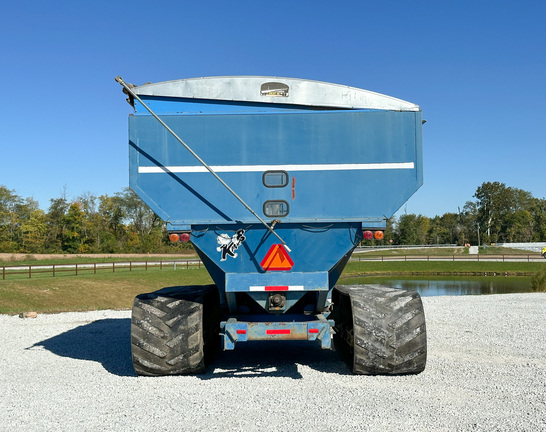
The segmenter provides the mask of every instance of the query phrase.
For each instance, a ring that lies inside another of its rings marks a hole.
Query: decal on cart
[[[235,252],[242,243],[246,240],[245,233],[245,229],[239,229],[231,238],[228,234],[222,233],[217,237],[217,241],[220,246],[216,248],[218,252],[221,252],[221,261],[225,261],[228,256],[235,258],[239,255]]]
[[[289,86],[283,83],[275,82],[266,82],[261,85],[260,92],[261,96],[289,97]]]

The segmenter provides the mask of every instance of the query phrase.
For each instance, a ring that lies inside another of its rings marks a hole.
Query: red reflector
[[[311,328],[310,330],[309,328],[309,333],[319,333],[319,329],[315,328]]]
[[[182,233],[180,236],[180,241],[183,242],[188,242],[190,239],[190,234],[186,233]]]
[[[272,329],[270,330],[266,330],[266,334],[290,334],[291,332],[291,330],[289,329]]]
[[[289,287],[287,286],[265,286],[265,291],[288,291],[289,289]]]
[[[363,237],[367,240],[369,240],[373,238],[373,234],[372,231],[367,230],[363,232]]]
[[[247,331],[243,329],[240,329],[236,330],[236,333],[239,334],[246,334],[247,332]]]

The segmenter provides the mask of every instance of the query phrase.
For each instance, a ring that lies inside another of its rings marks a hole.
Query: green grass
[[[154,291],[169,286],[201,284],[211,284],[212,280],[204,268],[192,268],[173,271],[155,269],[135,272],[87,274],[75,277],[43,277],[31,279],[5,280],[0,280],[0,313],[14,314],[27,311],[48,312],[80,311],[108,309],[130,309],[135,296],[141,293]]]
[[[114,272],[102,270],[96,274],[86,271],[77,276],[67,272],[52,278],[51,273],[34,276],[30,279],[22,275],[15,279],[0,280],[0,313],[9,314],[31,311],[42,313],[111,309],[130,309],[135,296],[141,293],[154,291],[165,287],[181,285],[204,284],[213,283],[204,267],[187,269],[178,267],[176,271],[170,266],[163,269],[151,268],[147,271],[142,268],[130,272],[126,269]],[[481,275],[495,273],[502,274],[506,273],[510,276],[532,276],[544,267],[544,263],[508,262],[410,261],[364,262],[350,261],[341,277],[373,275]]]
[[[533,277],[531,281],[531,284],[533,291],[542,292],[546,292],[546,264],[543,264],[541,268]]]

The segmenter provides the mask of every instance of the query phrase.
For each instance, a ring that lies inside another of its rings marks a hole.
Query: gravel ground
[[[11,431],[23,429],[75,431],[123,430],[140,431],[348,431],[366,430],[449,431],[467,430],[532,431],[546,430],[546,294],[512,294],[501,295],[423,298],[427,319],[429,357],[426,370],[421,375],[396,377],[352,376],[334,351],[322,351],[318,346],[298,343],[249,343],[238,346],[235,351],[221,353],[210,372],[204,375],[152,378],[135,376],[131,366],[129,342],[130,311],[108,311],[40,315],[35,319],[22,319],[16,316],[0,315],[0,431]]]

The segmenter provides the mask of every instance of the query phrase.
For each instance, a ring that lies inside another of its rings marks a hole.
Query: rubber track
[[[150,376],[201,373],[205,371],[208,358],[206,354],[208,340],[220,332],[216,327],[219,322],[219,304],[217,300],[217,290],[215,286],[188,286],[171,288],[152,293],[139,295],[135,298],[132,311],[131,332],[131,347],[134,370],[137,374]],[[213,317],[210,316],[210,311],[214,311]]]
[[[340,350],[355,374],[385,374],[389,375],[406,374],[417,374],[425,369],[427,348],[425,318],[421,299],[418,293],[376,285],[357,285],[355,286],[339,286],[335,288],[333,317],[336,322],[336,331],[342,333],[335,339],[336,347]],[[336,299],[339,304],[336,309]]]

